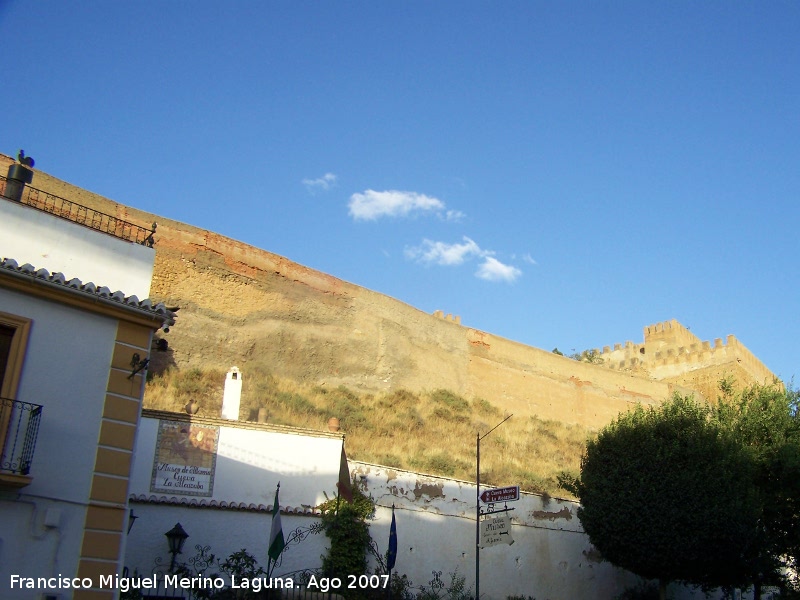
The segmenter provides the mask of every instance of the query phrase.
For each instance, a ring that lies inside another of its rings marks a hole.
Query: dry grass
[[[264,408],[268,422],[326,431],[328,418],[339,417],[342,431],[347,434],[348,455],[357,460],[472,481],[475,477],[476,432],[483,434],[505,418],[500,408],[483,398],[466,399],[445,389],[418,393],[402,390],[377,395],[356,393],[342,386],[331,389],[277,378],[264,369],[250,364],[243,388],[240,419],[256,420],[259,410]],[[530,417],[514,416],[481,442],[481,481],[493,486],[520,485],[523,490],[570,497],[558,484],[558,475],[563,472],[577,475],[586,440],[592,432],[582,427]],[[220,414],[225,373],[218,370],[170,370],[148,380],[144,407],[179,412],[192,398],[199,403],[201,415],[216,416]]]

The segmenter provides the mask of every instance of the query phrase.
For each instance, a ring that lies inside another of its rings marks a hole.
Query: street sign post
[[[519,493],[520,489],[519,486],[509,486],[509,487],[490,489],[481,493],[480,498],[484,503],[493,503],[513,501],[519,500]]]
[[[476,540],[475,557],[475,598],[480,600],[480,553],[481,545],[480,541],[481,535],[480,536],[481,513],[482,515],[480,492],[480,441],[487,436],[513,416],[508,414],[503,420],[481,436],[480,432],[476,432],[476,511],[475,536]],[[509,536],[510,534],[510,526],[509,528]]]

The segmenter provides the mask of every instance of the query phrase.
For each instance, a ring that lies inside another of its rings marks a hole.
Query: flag
[[[272,514],[272,520],[269,540],[268,555],[274,562],[281,554],[285,546],[281,523],[279,503],[279,490],[280,484],[278,484],[276,491]]]
[[[341,497],[352,503],[353,499],[352,489],[350,477],[350,472],[343,443],[342,447],[340,464],[339,479],[337,483],[338,492]]]
[[[397,543],[396,526],[395,513],[393,504],[392,511],[392,519],[390,529],[388,553],[387,554],[387,568],[390,572],[394,568],[397,554]]]

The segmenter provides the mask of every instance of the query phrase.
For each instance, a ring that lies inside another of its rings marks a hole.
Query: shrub
[[[430,393],[431,400],[436,403],[442,404],[457,412],[465,411],[469,410],[469,404],[467,400],[460,396],[448,390],[442,389],[438,389]]]

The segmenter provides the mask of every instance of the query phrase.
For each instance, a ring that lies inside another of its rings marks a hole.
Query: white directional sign
[[[504,543],[510,545],[514,543],[511,533],[511,520],[509,516],[505,515],[486,519],[480,523],[480,547],[484,548]]]

